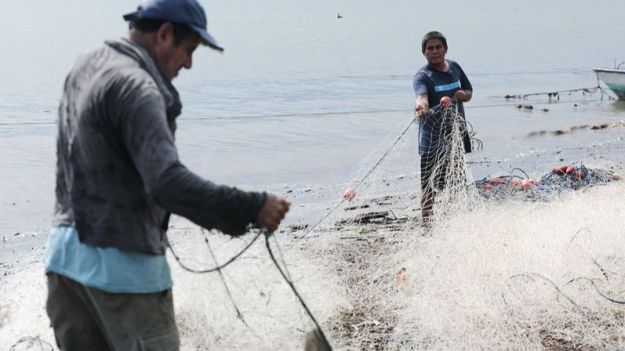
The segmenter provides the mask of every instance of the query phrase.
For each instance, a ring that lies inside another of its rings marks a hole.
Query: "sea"
[[[596,166],[621,169],[623,127],[592,130],[592,126],[625,120],[625,103],[612,99],[610,91],[593,89],[599,85],[592,67],[614,67],[625,60],[625,24],[622,20],[625,4],[622,0],[531,0],[512,2],[493,0],[473,1],[369,0],[266,1],[232,0],[228,1],[202,1],[208,16],[208,29],[225,49],[223,54],[202,47],[195,52],[192,70],[183,71],[174,82],[185,106],[178,121],[177,144],[183,164],[208,180],[249,190],[270,191],[287,197],[295,190],[333,189],[326,199],[340,198],[340,188],[355,181],[377,162],[379,155],[390,146],[413,116],[414,97],[411,78],[425,62],[419,44],[427,31],[438,30],[446,35],[449,46],[447,58],[459,62],[474,86],[474,98],[466,106],[468,119],[484,147],[468,156],[477,178],[521,168],[535,176],[560,163],[586,162],[594,147],[604,147],[601,156],[591,159]],[[127,25],[120,16],[134,10],[139,2],[122,0],[98,1],[0,0],[0,233],[5,243],[27,233],[44,233],[50,226],[54,205],[56,114],[65,76],[78,55],[109,40],[127,36]],[[397,162],[389,161],[380,168],[393,169],[394,175],[417,175],[419,158],[415,147]],[[293,197],[292,220],[315,216]],[[584,125],[588,128],[555,137],[551,131]],[[416,127],[401,137],[416,140]],[[405,188],[418,189],[417,177]],[[524,98],[509,99],[506,96],[532,94]],[[538,154],[554,156],[538,162]]]

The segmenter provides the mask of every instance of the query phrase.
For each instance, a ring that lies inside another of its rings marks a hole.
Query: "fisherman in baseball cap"
[[[59,350],[176,351],[181,348],[173,301],[173,281],[167,257],[169,219],[171,214],[180,215],[209,230],[218,230],[227,235],[242,236],[252,224],[271,233],[277,229],[290,207],[289,201],[279,196],[259,191],[243,191],[231,186],[217,184],[195,174],[182,164],[175,141],[176,122],[182,111],[182,101],[172,81],[182,69],[192,70],[194,53],[202,43],[219,51],[223,50],[206,31],[206,15],[197,0],[145,0],[137,11],[123,17],[130,23],[127,37],[111,40],[80,55],[66,77],[58,114],[55,220],[48,239],[44,256],[48,294],[46,309]]]
[[[207,21],[204,9],[197,0],[143,0],[142,4],[138,7],[137,11],[122,16],[126,21],[133,22],[144,18],[156,20],[160,20],[182,24],[189,27],[200,36],[202,44],[206,45],[218,51],[223,52],[223,48],[219,46],[213,36],[208,33],[207,28]]]

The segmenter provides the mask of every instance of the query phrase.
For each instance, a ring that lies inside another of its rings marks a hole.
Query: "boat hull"
[[[593,70],[595,71],[599,80],[603,81],[606,86],[615,93],[620,100],[625,100],[625,70],[616,69],[612,69],[594,68]]]

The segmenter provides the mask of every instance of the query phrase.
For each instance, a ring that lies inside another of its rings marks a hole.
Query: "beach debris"
[[[543,135],[547,133],[547,131],[543,130],[539,130],[541,131],[533,131],[528,134],[527,137],[535,137],[533,136]]]
[[[354,187],[350,186],[346,188],[342,195],[344,199],[350,201],[354,199],[356,195],[356,191]]]
[[[307,224],[292,224],[286,227],[291,231],[289,232],[295,232],[303,230],[307,228],[308,228],[309,225]]]
[[[557,136],[565,134],[571,133],[571,129],[566,129],[567,128],[563,129],[559,129],[552,132],[550,133]]]
[[[592,131],[593,130],[605,129],[609,127],[610,125],[606,123],[607,124],[596,125],[591,127]]]
[[[354,206],[347,207],[343,210],[346,211],[352,211],[357,209],[361,209],[368,208],[371,206],[368,204],[362,204],[364,205]]]
[[[625,121],[621,119],[621,121],[591,125],[586,124],[573,126],[569,128],[565,128],[554,130],[549,132],[544,130],[534,131],[528,133],[527,137],[532,137],[542,135],[544,135],[548,133],[552,135],[559,136],[571,133],[580,130],[588,129],[593,130],[600,130],[610,128],[621,127],[625,127]]]
[[[384,225],[391,224],[404,223],[409,219],[406,217],[398,217],[391,213],[391,211],[374,211],[372,212],[362,213],[355,216],[351,218],[343,219],[336,222],[336,225],[342,226],[345,225],[359,224],[362,225],[371,224]]]
[[[381,222],[388,217],[389,213],[388,211],[379,211],[377,212],[372,212],[361,214],[356,216],[353,221],[362,224],[377,223]]]
[[[348,340],[347,349],[362,350],[384,350],[388,349],[389,337],[394,334],[393,332],[398,322],[396,313],[388,308],[390,307],[371,301],[353,301],[350,308],[346,308],[339,311],[337,315],[330,317],[330,322],[335,333]],[[364,285],[364,283],[377,283],[377,280],[372,281],[362,281],[357,285]]]

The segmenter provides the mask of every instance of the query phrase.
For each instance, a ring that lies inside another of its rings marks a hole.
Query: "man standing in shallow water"
[[[427,61],[427,65],[423,66],[415,75],[413,79],[413,87],[416,97],[415,116],[420,119],[419,130],[419,153],[421,157],[421,204],[422,218],[424,226],[429,226],[433,212],[432,208],[434,200],[433,185],[441,190],[445,183],[445,173],[440,171],[433,175],[434,167],[449,160],[441,159],[439,151],[445,147],[440,139],[442,129],[446,127],[441,124],[442,117],[441,113],[426,114],[427,110],[439,105],[442,97],[454,98],[457,103],[459,114],[464,118],[464,111],[463,102],[469,102],[472,96],[472,86],[459,64],[446,58],[448,48],[446,39],[442,33],[436,31],[432,31],[425,34],[422,40],[422,51]],[[464,143],[466,153],[471,151],[470,140],[465,127]]]
[[[208,229],[214,228],[231,235],[243,235],[251,224],[274,232],[291,206],[285,199],[267,193],[249,192],[214,184],[192,173],[180,163],[174,141],[176,118],[182,111],[178,93],[171,83],[182,68],[191,69],[194,50],[201,44],[223,51],[206,29],[206,15],[197,0],[145,0],[137,11],[123,17],[130,23],[129,38],[107,42],[102,46],[83,55],[77,60],[66,79],[58,119],[56,199],[54,226],[49,235],[44,256],[48,285],[47,311],[60,350],[178,350],[179,343],[172,298],[172,280],[165,253],[167,243],[166,234],[170,213],[181,215]]]

